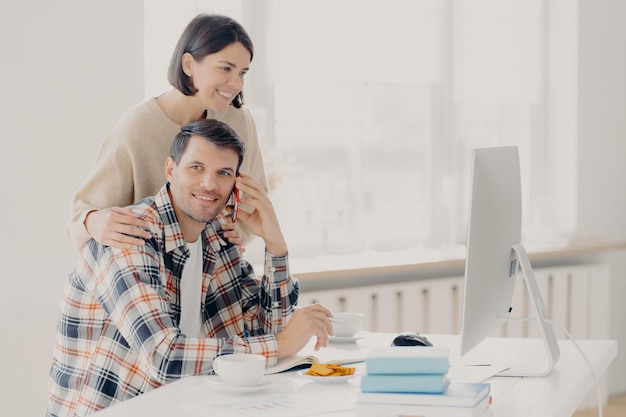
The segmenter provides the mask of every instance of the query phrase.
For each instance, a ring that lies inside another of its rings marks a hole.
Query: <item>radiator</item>
[[[302,293],[299,304],[321,303],[334,312],[348,311],[364,313],[364,330],[386,332],[416,331],[421,333],[442,334],[460,334],[464,283],[463,277],[450,277],[348,288],[332,289]],[[534,273],[548,312],[548,317],[565,328],[577,338],[609,338],[610,269],[608,265],[598,264],[581,265],[534,269]],[[540,337],[532,323],[519,321],[508,321],[492,336],[505,337]],[[527,293],[519,274],[512,307],[515,316],[526,317],[533,316]],[[565,337],[559,330],[554,329],[558,337]]]

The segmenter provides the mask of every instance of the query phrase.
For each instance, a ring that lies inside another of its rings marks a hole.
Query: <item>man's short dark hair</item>
[[[232,149],[237,153],[238,157],[237,173],[238,173],[244,157],[245,149],[245,145],[236,132],[227,124],[215,119],[203,119],[190,122],[182,126],[181,130],[174,139],[170,149],[170,156],[178,165],[190,139],[193,136],[199,136],[204,138],[220,148]]]

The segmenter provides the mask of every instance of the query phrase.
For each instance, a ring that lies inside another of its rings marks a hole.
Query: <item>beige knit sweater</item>
[[[164,171],[171,143],[181,127],[166,116],[154,98],[150,98],[129,109],[122,117],[111,132],[103,141],[98,152],[93,168],[74,196],[70,210],[70,220],[66,230],[67,236],[72,245],[79,249],[90,239],[84,224],[85,217],[92,210],[120,206],[127,206],[143,198],[156,194],[166,181]],[[231,106],[228,112],[223,115],[208,111],[207,118],[214,118],[229,124],[240,136],[246,145],[246,151],[241,170],[257,179],[268,188],[264,165],[259,146],[255,123],[247,109],[237,109]],[[250,233],[238,223],[240,232],[246,241],[250,239]]]

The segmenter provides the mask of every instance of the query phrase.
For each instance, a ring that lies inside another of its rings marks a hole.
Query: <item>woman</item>
[[[248,110],[243,107],[242,90],[245,76],[253,57],[253,44],[244,28],[231,18],[217,15],[199,15],[190,22],[180,37],[173,54],[168,72],[168,80],[173,88],[160,96],[146,100],[129,109],[102,143],[92,171],[74,196],[67,233],[69,241],[79,250],[91,237],[103,244],[120,248],[143,244],[151,235],[142,229],[148,226],[125,207],[145,197],[155,195],[165,182],[164,169],[171,142],[185,123],[203,118],[214,118],[227,123],[238,133],[247,146],[241,170],[259,181],[268,189],[262,156],[259,147],[255,124]],[[228,222],[223,222],[224,237],[241,247],[251,235],[240,226],[235,227]]]

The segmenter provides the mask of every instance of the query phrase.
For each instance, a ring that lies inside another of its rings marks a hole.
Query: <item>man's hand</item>
[[[243,221],[252,233],[264,239],[266,248],[268,252],[275,256],[285,256],[287,253],[287,245],[283,235],[275,212],[272,204],[262,185],[252,177],[248,175],[240,173],[236,180],[236,187],[244,194],[240,204],[252,207],[252,211],[248,213],[240,208],[238,215],[238,221]]]
[[[296,309],[289,321],[282,331],[275,336],[278,344],[278,358],[282,357],[292,355],[301,350],[308,342],[312,336],[317,336],[317,341],[315,347],[316,351],[323,347],[327,347],[329,334],[333,336],[332,325],[328,318],[333,315],[328,309],[319,304],[313,304],[305,307]]]
[[[121,249],[127,249],[133,246],[143,246],[145,243],[144,239],[149,239],[152,237],[151,233],[145,230],[148,226],[147,222],[138,218],[130,208],[113,207],[110,208],[92,211],[87,216],[84,223],[87,231],[91,237],[101,244]]]
[[[245,252],[244,242],[239,231],[235,227],[235,225],[229,221],[221,224],[221,230],[222,228],[224,238],[228,240],[231,243],[237,246],[241,255]]]

